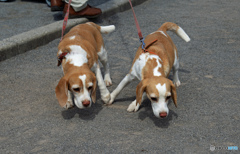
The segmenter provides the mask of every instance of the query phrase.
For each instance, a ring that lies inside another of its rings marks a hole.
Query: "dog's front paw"
[[[68,109],[70,109],[74,107],[74,103],[73,105],[72,101],[67,101],[65,105],[64,107],[63,105],[63,108]]]
[[[138,102],[138,104],[136,104],[136,100],[135,100],[128,106],[127,111],[130,112],[134,112],[138,111],[140,106]]]
[[[110,75],[106,74],[104,78],[104,83],[105,81],[106,86],[111,86],[112,85],[112,81],[110,77]]]
[[[110,96],[111,98],[107,104],[109,104],[109,105],[113,103],[115,98],[113,94],[111,92]]]
[[[109,100],[110,102],[111,96],[109,92],[107,95],[103,96],[101,96],[102,101],[106,104],[108,104]]]
[[[177,81],[174,81],[174,85],[177,87],[178,87],[182,84],[181,83],[178,79]]]

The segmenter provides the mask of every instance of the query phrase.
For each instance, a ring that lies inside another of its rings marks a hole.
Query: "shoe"
[[[82,10],[77,12],[71,7],[73,6],[70,6],[69,13],[69,18],[79,18],[83,17],[90,18],[95,18],[102,14],[102,13],[101,9],[92,7],[93,6],[87,5],[87,7],[86,7]],[[63,13],[64,11],[64,17],[66,13],[68,8],[68,3],[65,3]]]
[[[62,11],[64,8],[64,2],[61,0],[51,0],[51,11]]]

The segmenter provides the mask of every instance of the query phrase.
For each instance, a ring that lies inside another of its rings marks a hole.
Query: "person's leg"
[[[69,11],[69,18],[81,18],[79,17],[93,18],[97,17],[102,14],[102,13],[101,9],[92,7],[89,5],[87,3],[88,0],[72,0],[71,4],[69,5],[71,5]],[[65,2],[64,11],[63,9],[64,13],[65,14],[66,14],[68,7],[69,0],[65,0],[66,4]]]
[[[71,5],[75,12],[79,12],[80,11],[87,7],[87,1],[89,0],[72,0],[71,3]],[[69,3],[69,0],[65,0],[66,3]]]
[[[51,7],[51,11],[62,11],[64,7],[64,1],[60,0],[51,0],[51,4],[50,2]]]

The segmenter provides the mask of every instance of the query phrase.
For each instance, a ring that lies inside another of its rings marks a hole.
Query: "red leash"
[[[142,49],[144,53],[147,52],[152,53],[150,54],[155,54],[155,53],[148,50],[146,49],[148,48],[153,44],[158,41],[156,40],[158,39],[155,40],[145,47],[145,45],[144,38],[143,38],[141,30],[139,24],[137,20],[136,15],[133,8],[131,1],[132,0],[129,0],[130,5],[132,10],[135,22],[139,37],[139,39],[142,44]]]
[[[67,24],[68,19],[69,17],[69,13],[70,5],[72,0],[69,0],[69,1],[68,5],[69,3],[67,11],[64,18],[62,29],[62,33],[60,43],[62,41],[63,37]],[[60,66],[62,62],[62,61],[69,52],[64,52],[58,56],[58,65],[56,66]]]
[[[143,38],[140,27],[135,14],[131,1],[132,0],[129,0],[130,5],[132,10],[135,22],[138,33],[140,41],[143,39]]]
[[[63,37],[67,24],[68,19],[69,17],[69,13],[70,5],[72,0],[69,0],[69,1],[68,5],[69,3],[67,11],[64,18],[62,29],[62,33],[60,43],[62,41]]]

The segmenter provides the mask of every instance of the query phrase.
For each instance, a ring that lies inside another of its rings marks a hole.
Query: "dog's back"
[[[163,69],[165,76],[168,76],[171,69],[173,65],[176,61],[178,58],[177,48],[176,47],[171,38],[167,33],[167,31],[172,31],[178,35],[181,38],[187,42],[191,40],[181,27],[180,28],[177,24],[169,22],[166,22],[156,31],[150,34],[146,37],[144,41],[146,45],[147,46],[153,42],[154,42],[152,45],[149,46],[147,50],[157,55],[161,58],[161,62],[163,66],[162,70]],[[141,45],[140,45],[137,51],[133,64],[135,63],[135,62],[143,52],[142,47]],[[155,40],[156,40],[155,43],[154,40]]]
[[[101,33],[109,33],[115,30],[115,26],[114,25],[106,26],[100,26],[92,22],[87,22],[89,23],[78,25],[72,28],[63,38],[64,41],[61,42],[58,47],[59,50],[69,50],[66,48],[70,45],[81,45],[82,47],[83,48],[87,48],[84,50],[88,50],[92,51],[93,49],[97,52],[101,51],[101,49],[104,43],[103,40]]]

